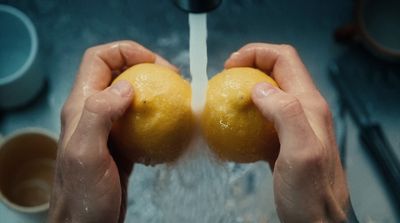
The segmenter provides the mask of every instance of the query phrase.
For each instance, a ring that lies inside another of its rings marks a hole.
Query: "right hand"
[[[259,43],[253,43],[245,46],[238,51],[232,54],[225,64],[225,68],[238,67],[255,67],[271,75],[278,83],[280,89],[266,83],[260,83],[255,86],[252,93],[252,99],[265,118],[274,122],[281,146],[279,154],[276,160],[271,161],[270,165],[273,169],[274,195],[278,214],[282,222],[342,222],[346,220],[346,212],[349,207],[349,197],[345,174],[341,165],[335,138],[331,114],[327,103],[314,84],[306,68],[293,47],[286,45],[278,45]]]

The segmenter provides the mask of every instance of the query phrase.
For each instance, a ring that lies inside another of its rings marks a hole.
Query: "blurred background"
[[[393,0],[380,1],[383,5],[368,4],[368,7],[359,7],[361,1],[340,0],[330,1],[307,0],[303,1],[278,0],[222,0],[222,4],[208,15],[208,76],[211,77],[223,68],[224,62],[228,56],[248,42],[262,42],[291,44],[297,49],[318,87],[329,103],[334,115],[339,145],[348,176],[351,198],[355,212],[360,222],[400,222],[399,204],[400,176],[398,161],[400,154],[400,59],[396,53],[400,52],[400,18],[390,11],[400,12],[400,5]],[[82,56],[86,48],[107,42],[125,39],[133,40],[158,53],[180,68],[184,76],[189,80],[189,39],[188,14],[180,10],[170,1],[149,0],[145,1],[133,0],[108,1],[36,0],[26,1],[0,0],[0,4],[11,5],[22,11],[31,19],[37,30],[39,42],[40,71],[45,75],[46,84],[33,101],[23,107],[0,110],[0,134],[5,135],[24,127],[40,127],[56,133],[60,132],[59,114],[62,106],[69,93]],[[139,219],[148,223],[158,207],[148,205],[152,195],[145,187],[160,171],[159,167],[146,167],[139,165],[135,170],[134,176],[131,180],[129,205],[127,221]],[[275,212],[272,191],[271,174],[265,164],[257,163],[252,166],[254,174],[250,178],[245,170],[238,177],[244,179],[246,186],[250,182],[256,182],[255,191],[263,194],[261,198],[266,199],[261,205],[266,206],[261,219],[270,222],[279,222]],[[17,213],[0,202],[0,215],[3,222],[42,222],[45,216],[33,216]],[[235,216],[235,222],[261,222],[261,220],[246,220]],[[232,164],[232,171],[249,168]],[[1,35],[8,30],[0,30]],[[248,189],[249,196],[254,192]]]

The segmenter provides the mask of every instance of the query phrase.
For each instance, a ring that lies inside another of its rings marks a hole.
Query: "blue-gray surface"
[[[137,0],[125,1],[68,1],[54,0],[8,1],[0,0],[0,3],[13,5],[26,13],[33,21],[37,28],[40,40],[41,60],[43,71],[47,77],[47,86],[36,100],[24,108],[12,111],[3,111],[0,120],[0,132],[5,135],[19,128],[34,126],[44,128],[58,133],[60,129],[59,117],[60,109],[70,90],[84,50],[93,45],[121,39],[130,39],[138,42],[165,57],[182,69],[183,73],[188,77],[188,35],[187,14],[176,9],[170,1],[159,1],[155,0],[141,1]],[[208,69],[209,77],[222,69],[224,60],[233,52],[248,42],[290,43],[296,47],[321,91],[333,109],[337,108],[336,93],[328,78],[327,66],[337,57],[345,52],[346,48],[334,42],[332,35],[335,28],[351,20],[352,2],[347,0],[327,1],[322,2],[318,0],[298,1],[224,0],[222,5],[208,16],[208,28],[209,32],[208,45],[209,64]],[[358,142],[356,129],[350,120],[346,120],[349,126],[347,148],[347,170],[352,199],[355,211],[361,222],[399,222],[395,207],[391,205],[388,194],[377,171]],[[382,119],[392,145],[398,150],[400,144],[398,134],[399,121],[395,118],[399,110],[381,108],[376,112]],[[25,216],[12,211],[0,203],[0,222],[41,222],[42,216]],[[273,209],[273,202],[269,202],[268,213]],[[398,103],[398,99],[389,100],[388,103]],[[272,216],[271,221],[277,221]],[[373,92],[374,88],[367,91]]]

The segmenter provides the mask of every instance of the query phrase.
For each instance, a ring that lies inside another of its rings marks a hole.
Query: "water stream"
[[[206,94],[208,80],[207,73],[207,14],[195,14],[189,13],[190,43],[189,47],[190,65],[190,71],[192,79],[191,85],[192,87],[192,109],[197,116],[202,110],[204,106]]]

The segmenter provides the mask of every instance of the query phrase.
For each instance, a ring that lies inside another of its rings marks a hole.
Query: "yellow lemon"
[[[161,163],[174,161],[183,151],[187,143],[190,138],[193,122],[191,107],[191,89],[190,84],[177,73],[170,69],[160,65],[152,64],[139,64],[128,69],[118,76],[113,83],[122,80],[127,80],[133,85],[134,93],[134,97],[130,107],[121,119],[117,120],[114,124],[111,133],[112,142],[122,153],[126,157],[133,161],[150,165]]]
[[[205,107],[202,116],[202,125],[203,133],[210,147],[221,159],[231,161],[243,163],[253,162],[261,160],[270,160],[278,154],[279,142],[273,124],[265,119],[254,104],[251,98],[251,91],[254,85],[260,82],[267,82],[272,84],[278,86],[276,82],[269,76],[258,69],[241,67],[242,68],[233,68],[225,70],[215,76],[209,81]]]

